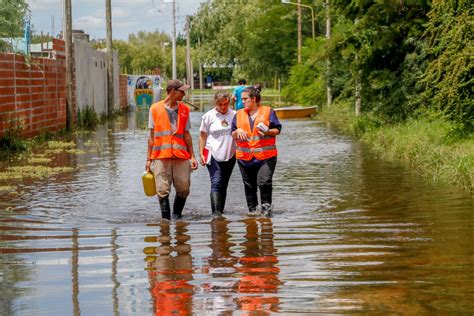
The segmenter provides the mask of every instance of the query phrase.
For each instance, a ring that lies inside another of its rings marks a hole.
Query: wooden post
[[[177,79],[176,52],[176,1],[178,0],[172,0],[172,15],[173,19],[172,38],[172,79]]]
[[[107,115],[112,117],[115,103],[114,96],[114,62],[113,58],[112,35],[112,23],[111,4],[111,0],[106,0],[106,35],[107,57],[108,66],[107,71],[107,101],[108,99],[107,108]]]
[[[66,84],[67,88],[66,103],[66,127],[70,132],[74,127],[74,122],[73,99],[73,73],[72,38],[72,11],[71,0],[65,0],[64,10],[65,22],[65,43],[66,65]]]
[[[356,117],[359,117],[361,114],[361,93],[362,89],[361,80],[361,72],[359,69],[356,76],[355,89],[355,113]],[[356,64],[357,64],[358,56],[358,54],[355,55]]]
[[[301,0],[298,0],[297,13],[297,60],[298,64],[300,64],[302,60],[301,53],[302,55],[302,18]]]
[[[327,106],[331,108],[332,100],[332,92],[329,80],[330,74],[330,70],[331,66],[330,62],[330,58],[328,56],[327,63],[327,83],[326,81],[327,88]],[[330,5],[329,0],[326,0],[325,4],[326,8],[326,39],[329,40],[331,36],[331,24],[330,9]]]
[[[199,60],[199,89],[202,90],[203,88],[203,82],[202,65],[200,57]],[[200,48],[200,38],[198,38],[198,45]]]
[[[191,49],[190,44],[190,16],[187,16],[186,21],[186,72],[187,84],[191,86],[192,88],[193,84],[193,72],[191,60],[190,49]]]

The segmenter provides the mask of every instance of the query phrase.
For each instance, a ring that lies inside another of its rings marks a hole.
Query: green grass
[[[408,120],[397,124],[389,124],[376,116],[367,114],[357,119],[346,105],[335,105],[329,110],[323,112],[320,117],[331,125],[359,138],[368,145],[374,153],[385,159],[406,165],[432,182],[448,183],[462,188],[470,192],[474,192],[474,134],[461,135],[454,123],[438,118],[430,118],[426,117]]]
[[[90,106],[86,106],[85,108],[81,110],[79,108],[77,118],[77,124],[79,127],[92,129],[96,127],[99,122],[99,117],[94,108]]]

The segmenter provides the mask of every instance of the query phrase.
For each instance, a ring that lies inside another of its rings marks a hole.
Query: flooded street
[[[210,181],[207,169],[203,167],[192,173],[192,185],[182,222],[162,223],[157,199],[144,196],[141,180],[145,162],[147,135],[147,111],[141,111],[73,137],[72,143],[49,143],[18,162],[0,163],[0,268],[0,315],[111,315],[214,314],[327,313],[472,314],[474,310],[474,203],[469,194],[452,187],[427,184],[417,175],[396,165],[377,159],[360,143],[331,131],[321,122],[310,120],[283,121],[283,131],[277,142],[279,153],[274,182],[274,212],[271,218],[247,218],[242,180],[237,166],[231,179],[224,219],[211,220],[209,196]],[[198,153],[198,129],[202,113],[192,112],[192,130],[195,152]]]

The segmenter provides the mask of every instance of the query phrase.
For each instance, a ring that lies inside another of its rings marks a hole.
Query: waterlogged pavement
[[[211,220],[209,202],[209,180],[207,170],[201,167],[192,174],[192,187],[182,222],[161,222],[156,198],[144,197],[140,178],[144,168],[147,133],[145,127],[147,112],[141,111],[99,127],[94,132],[80,133],[69,140],[46,143],[31,155],[0,164],[0,315],[101,315],[224,314],[318,313],[472,314],[474,310],[474,259],[473,200],[468,194],[451,187],[426,184],[416,175],[398,166],[377,160],[359,143],[335,133],[318,121],[285,121],[282,135],[278,139],[279,156],[274,182],[274,213],[272,218],[246,217],[243,187],[237,167],[231,179],[225,218]],[[196,149],[200,113],[192,112],[192,127]]]

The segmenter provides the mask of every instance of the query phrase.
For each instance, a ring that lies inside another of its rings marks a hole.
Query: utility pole
[[[330,74],[330,70],[331,66],[330,62],[330,58],[328,56],[327,63],[327,83],[326,81],[327,89],[327,106],[331,108],[332,100],[332,92],[330,84],[330,78],[329,80]],[[326,38],[328,42],[331,36],[331,24],[330,9],[330,5],[329,0],[326,0],[325,4],[326,8]]]
[[[191,91],[193,88],[193,72],[191,59],[190,48],[191,50],[190,43],[190,24],[191,20],[189,14],[186,19],[186,64],[187,84],[191,85]]]
[[[172,3],[172,11],[173,23],[172,42],[172,79],[177,79],[176,60],[176,1],[178,0],[173,0]]]
[[[203,88],[203,79],[201,58],[199,56],[199,89],[202,90]],[[199,48],[201,46],[200,37],[198,39],[198,44]]]
[[[300,64],[302,60],[302,55],[301,57],[302,51],[302,17],[301,0],[298,0],[297,11],[297,60],[298,64]]]
[[[65,28],[64,32],[65,40],[66,68],[66,89],[67,93],[66,98],[66,126],[67,130],[71,131],[74,127],[73,98],[73,88],[72,90],[73,78],[72,74],[73,70],[72,59],[72,11],[71,0],[65,0],[64,6]]]
[[[108,95],[107,112],[108,116],[112,116],[115,102],[114,97],[114,62],[113,58],[112,37],[112,21],[111,4],[111,0],[106,0],[106,30],[107,36],[106,40],[107,52],[107,60],[108,64],[107,73],[107,97]]]

